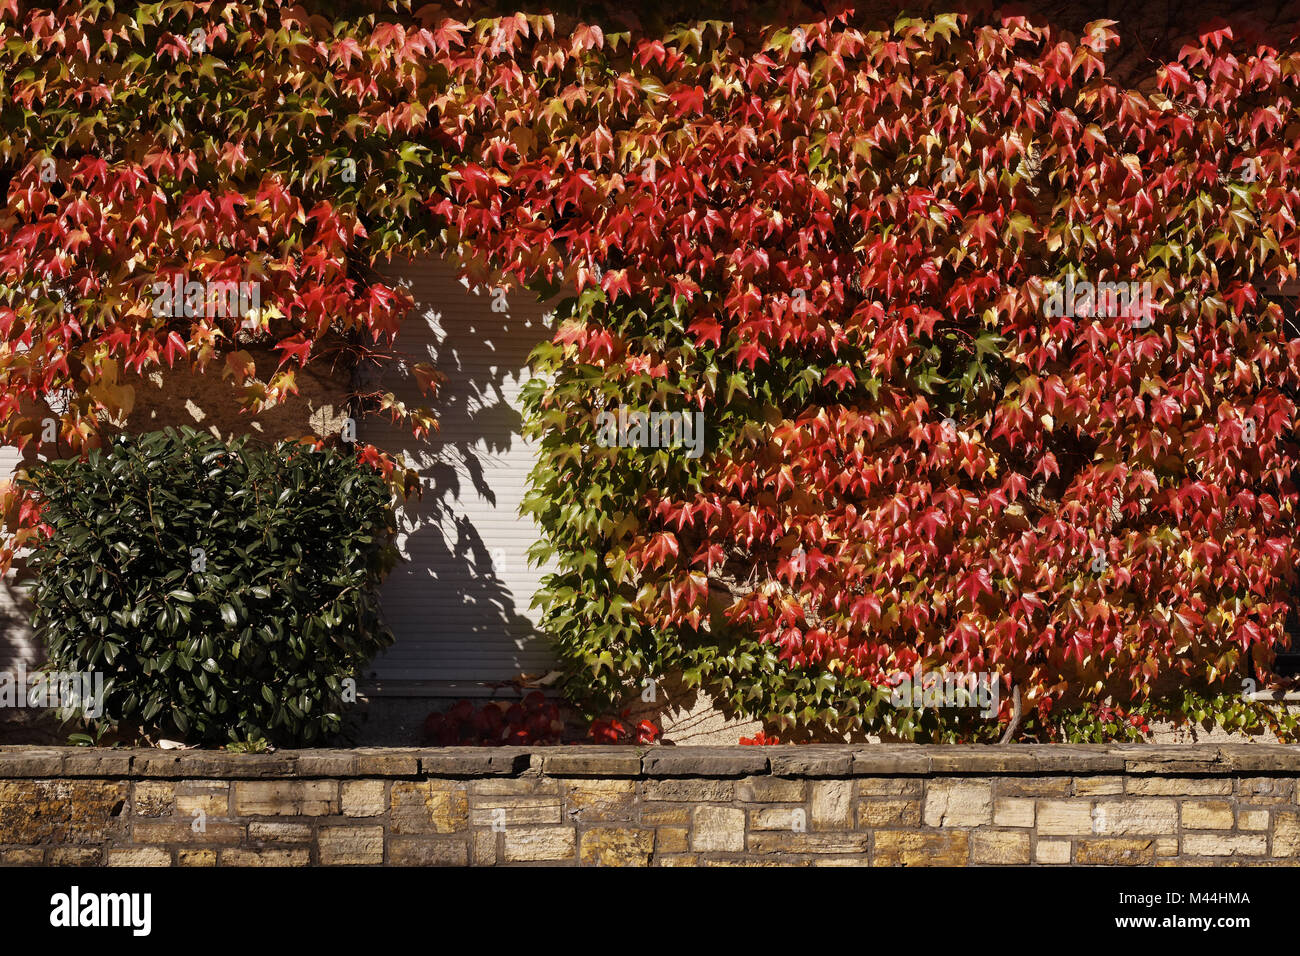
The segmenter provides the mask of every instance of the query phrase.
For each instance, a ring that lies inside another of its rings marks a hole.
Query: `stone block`
[[[769,776],[753,776],[734,784],[736,800],[747,803],[796,803],[806,800],[808,784],[806,780]]]
[[[935,779],[928,782],[923,811],[923,823],[929,827],[974,827],[988,825],[992,819],[992,792],[990,781],[960,779]]]
[[[584,822],[600,822],[633,821],[636,813],[636,781],[629,779],[575,779],[567,781],[565,786],[564,807],[569,818]]]
[[[384,862],[384,828],[380,826],[325,826],[320,829],[317,836],[320,865],[378,865]]]
[[[627,827],[602,827],[587,828],[580,834],[580,860],[583,866],[632,866],[641,867],[649,865],[655,848],[655,831],[650,829]]]
[[[1093,812],[1093,833],[1100,835],[1122,835],[1145,834],[1156,836],[1175,833],[1178,823],[1178,806],[1173,800],[1148,799],[1099,800],[1095,805]]]
[[[970,835],[967,831],[952,830],[938,833],[901,830],[881,830],[874,833],[874,848],[871,860],[873,866],[963,866],[969,863]]]
[[[1035,820],[1035,801],[1029,798],[999,798],[994,801],[993,824],[1000,827],[1014,827],[1033,828]]]
[[[468,864],[468,847],[464,837],[390,837],[388,841],[388,861],[391,866],[437,866],[460,867]],[[476,840],[480,837],[490,838],[491,852],[480,858],[476,853],[475,865],[492,865],[495,861],[496,834],[488,831],[474,834]]]
[[[1063,840],[1051,840],[1037,839],[1035,849],[1035,861],[1040,864],[1062,865],[1069,864],[1071,859],[1071,845],[1069,841]]]
[[[921,803],[917,800],[889,799],[874,799],[872,800],[859,800],[857,806],[857,827],[862,828],[915,827],[921,824]]]
[[[170,850],[152,847],[109,848],[107,865],[111,867],[125,866],[130,867],[142,866],[165,867],[172,865],[172,856]]]
[[[734,783],[729,780],[689,779],[665,779],[663,780],[647,780],[641,784],[643,798],[648,801],[703,802],[728,802],[733,799]]]
[[[1234,834],[1196,833],[1182,835],[1181,849],[1184,856],[1211,857],[1250,857],[1263,856],[1267,851],[1267,834]]]
[[[346,780],[342,782],[341,802],[342,812],[346,817],[365,818],[380,816],[386,812],[388,805],[385,789],[385,780]]]
[[[506,862],[538,862],[574,860],[576,852],[576,831],[573,827],[561,826],[523,827],[507,829],[504,835],[504,854]]]
[[[310,816],[333,815],[339,813],[338,782],[323,780],[294,780],[250,781],[240,780],[235,785],[235,801],[236,813],[242,816]]]
[[[1235,816],[1233,806],[1228,800],[1218,801],[1185,801],[1180,806],[1180,818],[1182,826],[1187,829],[1201,829],[1230,830],[1234,828]]]
[[[816,780],[811,783],[811,830],[835,830],[852,829],[853,823],[852,781],[848,780]]]
[[[223,866],[274,867],[307,866],[311,863],[309,850],[305,848],[225,848],[220,851],[219,862]]]
[[[1083,839],[1078,842],[1076,857],[1077,863],[1083,865],[1151,865],[1155,860],[1155,839],[1116,839]]]
[[[1092,801],[1074,800],[1042,800],[1037,803],[1036,814],[1036,829],[1038,834],[1047,836],[1060,835],[1090,835],[1093,831]]]
[[[982,830],[973,832],[971,839],[971,860],[972,864],[1023,865],[1030,863],[1030,836],[1028,832]]]
[[[435,833],[449,834],[467,829],[469,825],[469,801],[464,785],[448,781],[431,780],[427,781],[394,781],[390,793],[390,828],[392,833],[401,835]]]
[[[174,808],[175,798],[175,786],[172,782],[154,781],[136,781],[132,786],[132,811],[135,816],[150,817],[158,817],[170,814]]]
[[[745,813],[742,809],[701,804],[694,809],[694,823],[691,849],[696,852],[742,852],[745,845]]]

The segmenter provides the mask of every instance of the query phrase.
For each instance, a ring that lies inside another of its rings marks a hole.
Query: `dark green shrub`
[[[105,674],[104,711],[91,726],[119,725],[206,743],[264,738],[277,743],[313,742],[339,729],[343,705],[355,699],[349,679],[393,638],[380,622],[375,589],[394,559],[390,496],[381,476],[348,453],[286,442],[272,447],[241,439],[228,443],[190,429],[121,437],[84,460],[60,460],[36,467],[26,482],[40,494],[49,530],[33,554],[35,627],[56,670]]]

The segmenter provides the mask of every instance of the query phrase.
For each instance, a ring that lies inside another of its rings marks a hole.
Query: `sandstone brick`
[[[498,849],[498,836],[496,832],[479,830],[473,833],[473,862],[475,866],[493,866],[497,863]]]
[[[1083,776],[1085,777],[1075,777],[1073,791],[1076,796],[1098,796],[1123,794],[1124,790],[1124,778],[1119,776]]]
[[[580,860],[583,866],[649,866],[655,847],[655,831],[649,829],[625,827],[593,827],[582,832],[580,836]]]
[[[692,850],[699,852],[739,852],[744,849],[745,813],[742,809],[705,805],[700,805],[694,809],[694,827],[692,835]]]
[[[654,865],[658,867],[696,867],[700,865],[700,861],[698,856],[690,854],[674,855],[656,856]]]
[[[573,780],[567,781],[565,789],[565,809],[571,818],[585,822],[633,821],[636,811],[636,781],[623,779],[605,780]]]
[[[622,778],[639,776],[641,769],[641,759],[638,753],[623,747],[600,748],[596,747],[558,747],[547,749],[543,756],[542,768],[546,775],[561,777]]]
[[[856,793],[860,796],[880,796],[921,797],[923,790],[923,781],[917,778],[897,777],[867,777],[854,780]]]
[[[1126,793],[1134,795],[1167,796],[1199,796],[1230,795],[1233,790],[1232,778],[1222,777],[1197,778],[1193,777],[1128,777],[1126,781]]]
[[[1036,830],[1041,835],[1064,835],[1091,834],[1093,830],[1092,805],[1091,801],[1075,800],[1044,800],[1038,802],[1036,810]]]
[[[0,751],[0,778],[23,778],[46,777],[55,778],[61,775],[63,767],[63,754],[60,750],[29,748],[25,747]]]
[[[1265,810],[1249,810],[1244,808],[1237,811],[1237,824],[1239,829],[1245,831],[1263,831],[1269,829],[1269,812]]]
[[[564,823],[562,807],[558,798],[546,797],[496,797],[477,799],[470,811],[470,825],[475,827],[512,826]]]
[[[132,757],[129,752],[117,751],[105,748],[79,748],[62,753],[62,765],[59,775],[63,777],[124,777],[130,775]]]
[[[489,797],[534,796],[560,796],[560,783],[557,779],[543,777],[536,775],[524,775],[519,777],[504,779],[479,779],[469,781],[469,790],[471,794]],[[440,781],[444,786],[452,783],[448,781]]]
[[[810,865],[809,860],[794,858],[776,858],[770,859],[746,857],[738,858],[727,858],[707,858],[701,861],[696,865],[713,868],[772,868],[805,867]]]
[[[179,796],[199,796],[217,793],[230,794],[231,786],[230,781],[212,780],[183,780],[175,782],[175,793]]]
[[[1154,850],[1157,857],[1173,857],[1178,855],[1178,840],[1176,836],[1156,838]]]
[[[227,791],[218,791],[199,794],[178,794],[175,798],[175,814],[187,818],[193,818],[197,813],[201,813],[208,817],[227,817],[229,813],[229,796]]]
[[[275,780],[265,781],[241,780],[236,783],[235,796],[236,811],[239,815],[258,816],[316,816],[337,814],[339,810],[337,782],[325,780]]]
[[[276,823],[255,821],[248,824],[248,839],[257,842],[294,843],[306,843],[311,840],[312,828],[306,824]]]
[[[1260,742],[1248,745],[1235,744],[1224,747],[1222,752],[1232,770],[1239,773],[1250,772],[1266,772],[1295,773],[1300,771],[1300,754],[1294,747]]]
[[[1272,845],[1272,854],[1276,857],[1291,857],[1300,856],[1300,811],[1290,810],[1280,810],[1275,812],[1274,819]]]
[[[747,803],[796,803],[803,802],[807,795],[807,784],[806,780],[767,776],[755,776],[735,783],[735,799]],[[719,797],[714,799],[720,800],[725,798]]]
[[[969,852],[969,833],[964,831],[928,832],[883,830],[874,833],[874,850],[871,860],[873,866],[959,866],[968,864]]]
[[[1097,802],[1093,812],[1093,832],[1100,835],[1124,835],[1141,834],[1162,835],[1174,832],[1178,822],[1178,806],[1173,800],[1140,799],[1124,799]]]
[[[428,781],[393,781],[390,797],[390,830],[396,834],[452,833],[467,829],[469,825],[469,808],[468,795],[463,787],[445,781],[432,780]]]
[[[1154,862],[1155,850],[1155,841],[1150,839],[1085,839],[1079,841],[1076,854],[1077,863],[1087,865],[1148,865]]]
[[[39,865],[43,863],[45,851],[38,847],[25,848],[25,847],[16,848],[0,849],[0,865],[7,866],[16,866]]]
[[[361,818],[380,816],[387,810],[387,801],[385,793],[385,782],[381,780],[347,780],[342,783],[341,804],[342,812],[346,817]]]
[[[220,850],[220,864],[227,866],[273,867],[304,866],[310,865],[310,854],[306,848],[227,848]]]
[[[356,768],[358,773],[364,776],[384,777],[391,776],[414,776],[420,772],[420,760],[421,752],[412,750],[399,750],[395,748],[363,748],[356,751]]]
[[[1065,776],[1049,776],[1047,777],[1007,777],[997,778],[996,785],[999,796],[1041,796],[1045,797],[1069,795],[1073,785],[1073,778]]]
[[[858,800],[857,811],[857,826],[863,828],[919,826],[921,818],[921,802],[916,800],[888,799]]]
[[[145,848],[113,848],[108,851],[108,866],[170,866],[172,862],[171,852],[165,849],[153,847]]]
[[[875,745],[855,751],[851,773],[855,776],[865,777],[888,776],[904,774],[928,774],[931,768],[930,751],[921,746],[893,745],[886,747]]]
[[[1220,748],[1136,745],[1116,748],[1125,755],[1124,769],[1131,775],[1213,775],[1229,770],[1232,766]]]
[[[869,865],[869,860],[866,853],[852,856],[816,856],[812,861],[812,866],[833,867],[864,867]]]
[[[646,825],[661,825],[665,824],[678,825],[689,825],[691,821],[691,815],[692,809],[690,805],[654,805],[646,804],[641,806],[640,815],[640,822]]]
[[[973,833],[971,843],[971,862],[977,864],[996,864],[1021,865],[1030,863],[1030,835],[1026,832],[1017,832],[985,830]]]
[[[1033,800],[1028,798],[999,798],[994,801],[994,808],[993,821],[996,826],[1003,827],[1018,827],[1033,828],[1035,818],[1035,805]]]
[[[532,752],[523,748],[475,748],[451,747],[438,750],[420,752],[419,761],[421,772],[428,777],[468,777],[497,776],[514,778],[528,769],[531,762],[535,761],[539,770],[544,763],[550,762],[542,753]],[[571,751],[575,748],[564,748]]]
[[[1035,847],[1035,861],[1040,864],[1069,864],[1071,857],[1071,843],[1064,840],[1049,840],[1037,839]]]
[[[504,837],[506,862],[532,862],[570,860],[575,858],[576,832],[573,827],[559,826],[506,829]]]
[[[346,750],[314,749],[305,749],[292,751],[295,776],[312,777],[351,778],[357,771],[358,760],[356,754]]]
[[[810,829],[827,830],[852,829],[853,825],[852,783],[848,780],[819,780],[812,783]]]
[[[92,780],[25,780],[0,781],[0,844],[44,844],[101,843],[109,833],[119,833],[126,825],[124,812],[130,785],[124,781]]]
[[[791,777],[848,777],[855,763],[855,754],[841,745],[798,745],[769,747],[763,748],[768,758],[772,774]]]
[[[136,781],[132,788],[132,811],[135,816],[154,817],[164,816],[171,813],[174,806],[175,796],[175,786],[172,782],[152,781]]]
[[[647,776],[656,778],[681,777],[743,777],[767,772],[769,765],[765,747],[653,747],[642,758],[642,770]]]
[[[1290,778],[1264,778],[1244,777],[1237,780],[1237,794],[1251,802],[1263,804],[1278,802],[1289,802],[1296,796],[1297,792],[1295,780]]]
[[[380,826],[327,826],[320,829],[317,836],[320,865],[381,865],[384,858],[384,829]]]
[[[178,864],[182,866],[205,867],[215,867],[217,863],[217,851],[213,849],[182,849],[177,852]]]
[[[102,864],[103,850],[98,847],[54,847],[51,852],[49,861],[51,865],[60,866],[98,866]]]
[[[805,808],[779,807],[760,807],[748,810],[748,826],[750,830],[781,830],[792,831],[797,827],[806,831],[810,826]]]
[[[692,779],[661,779],[643,781],[642,786],[642,793],[645,800],[652,801],[700,802],[728,802],[732,800],[734,791],[733,782],[728,780]]]
[[[395,837],[388,840],[388,864],[399,866],[449,866],[458,867],[468,865],[468,846],[464,837]],[[476,858],[476,865],[492,865],[495,861],[496,834],[488,832],[475,834],[476,839],[482,836],[491,838],[491,855],[482,861]]]
[[[656,854],[679,853],[686,853],[689,849],[689,842],[690,830],[686,827],[660,827],[656,832],[655,850]]]
[[[1229,830],[1233,828],[1235,817],[1232,804],[1227,801],[1185,801],[1180,806],[1180,818],[1182,826],[1189,829],[1208,829]]]
[[[971,827],[987,825],[992,821],[992,807],[991,784],[987,781],[935,779],[930,781],[927,788],[923,811],[923,819],[926,826],[935,827]]]
[[[1187,856],[1261,856],[1267,852],[1267,838],[1265,834],[1222,834],[1198,833],[1183,835],[1181,843],[1182,853]]]
[[[237,844],[242,842],[246,834],[245,826],[241,824],[207,821],[201,829],[196,831],[192,822],[183,819],[163,822],[138,821],[132,824],[132,838],[135,843],[146,844],[168,844],[173,843],[196,844]]]
[[[798,854],[860,854],[865,858],[869,847],[870,835],[866,833],[800,832],[781,831],[752,832],[749,837],[749,855]]]

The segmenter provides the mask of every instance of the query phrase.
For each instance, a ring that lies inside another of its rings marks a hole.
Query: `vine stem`
[[[1018,685],[1012,684],[1013,706],[1013,710],[1011,720],[1006,731],[998,743],[1003,744],[1008,743],[1013,737],[1020,724],[1022,716],[1020,691]]]

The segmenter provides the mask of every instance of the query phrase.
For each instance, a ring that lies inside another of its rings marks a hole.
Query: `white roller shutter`
[[[364,374],[367,386],[393,392],[403,403],[432,405],[441,428],[427,439],[416,441],[406,426],[372,414],[358,424],[359,437],[393,453],[402,452],[421,471],[423,496],[401,508],[399,547],[405,560],[394,569],[382,588],[382,607],[398,642],[371,666],[379,693],[470,696],[490,690],[484,685],[551,669],[554,661],[530,603],[546,570],[528,566],[527,550],[539,535],[534,523],[518,511],[536,455],[522,437],[520,391],[530,377],[526,361],[534,345],[550,337],[548,309],[520,291],[504,302],[488,291],[472,292],[455,277],[454,266],[432,257],[410,262],[394,262],[385,272],[408,290],[418,304],[398,336],[396,357],[410,363],[429,361],[446,378],[434,400],[422,396],[409,370],[391,366]]]
[[[33,638],[30,622],[30,605],[26,597],[26,588],[17,586],[14,582],[14,573],[10,572],[0,582],[0,671],[11,671],[16,663],[21,659],[29,669],[41,662],[42,656]],[[11,447],[0,447],[0,481],[9,481],[21,460],[18,450]]]

